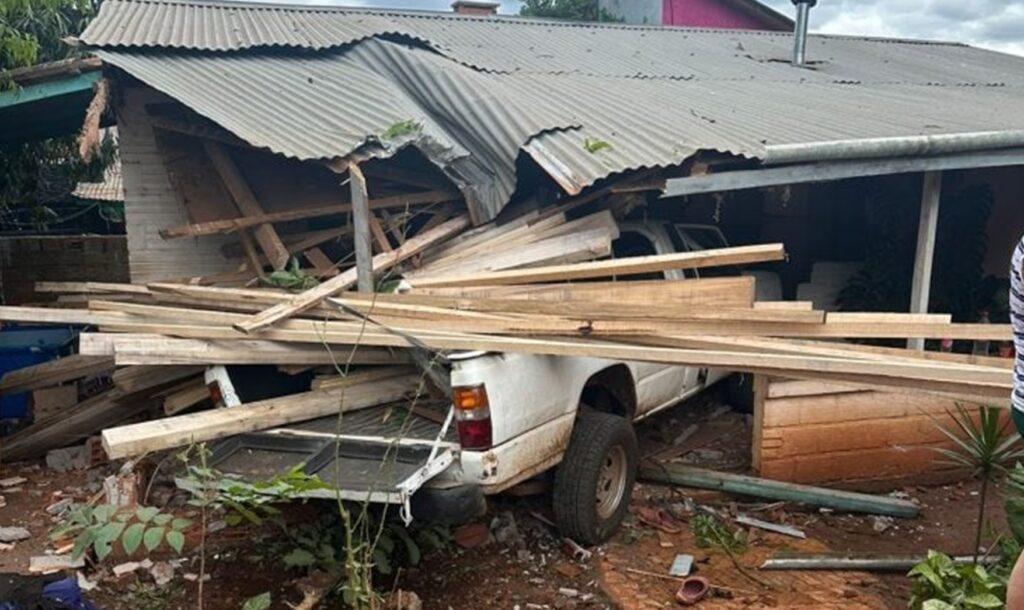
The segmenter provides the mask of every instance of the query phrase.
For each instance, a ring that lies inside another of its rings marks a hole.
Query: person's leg
[[[1006,604],[1007,610],[1024,610],[1024,552],[1018,558],[1016,563],[1012,571],[1008,582]],[[1011,407],[1011,412],[1013,421],[1021,435],[1024,436],[1024,412]]]

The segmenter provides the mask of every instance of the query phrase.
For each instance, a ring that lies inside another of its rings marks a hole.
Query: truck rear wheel
[[[553,493],[553,506],[557,524],[564,535],[584,544],[598,544],[608,539],[620,525],[626,513],[636,476],[638,457],[637,441],[631,422],[626,418],[581,407],[564,457],[556,472]]]

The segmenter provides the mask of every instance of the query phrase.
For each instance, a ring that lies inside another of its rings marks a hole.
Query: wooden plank
[[[293,221],[347,213],[352,211],[352,204],[342,203],[269,213],[256,216],[248,216],[166,228],[160,231],[160,236],[165,239],[183,238],[234,232],[244,228],[261,224]],[[369,209],[403,208],[414,205],[436,203],[458,199],[458,194],[450,191],[429,191],[427,192],[398,195],[371,200],[369,204]]]
[[[75,282],[41,281],[35,283],[35,291],[41,293],[59,293],[70,294],[74,293],[93,294],[119,293],[147,295],[150,290],[143,285],[135,284],[99,282]]]
[[[870,391],[870,388],[862,386],[837,384],[817,381],[795,380],[773,380],[768,387],[767,398],[771,399],[793,397],[799,397],[829,395]]]
[[[153,388],[203,372],[204,366],[128,366],[115,371],[112,377],[115,387],[126,394],[133,393]]]
[[[222,145],[211,141],[205,141],[204,149],[231,195],[243,217],[257,217],[265,215],[265,212],[239,169]],[[266,222],[254,225],[253,236],[275,270],[282,270],[287,266],[290,255],[271,224]],[[255,267],[253,271],[258,271],[260,267]]]
[[[414,376],[417,372],[417,368],[410,366],[385,366],[372,369],[356,371],[344,376],[336,372],[331,375],[318,377],[313,380],[311,390],[317,390],[340,389],[379,380],[402,376]]]
[[[690,269],[783,260],[785,253],[782,244],[759,245],[692,252],[634,257],[604,261],[495,272],[444,278],[419,278],[414,284],[416,288],[447,286],[470,286],[537,283],[640,274],[677,269]]]
[[[53,386],[75,379],[102,374],[114,369],[114,360],[107,356],[74,354],[54,360],[7,372],[0,380],[0,394],[14,394]]]
[[[349,270],[323,283],[292,298],[287,302],[272,307],[236,325],[236,329],[249,333],[261,329],[315,305],[325,298],[352,286],[356,280],[356,270]],[[380,254],[373,258],[372,267],[374,271],[384,270],[420,252],[434,243],[442,241],[464,229],[469,225],[468,216],[460,215],[426,232],[421,233],[411,238],[400,248],[392,252]]]
[[[210,399],[210,391],[201,377],[196,379],[187,381],[173,389],[173,391],[164,396],[162,405],[164,414],[168,416],[174,415],[205,401]]]
[[[325,346],[293,344],[262,340],[242,339],[226,341],[221,340],[183,339],[151,334],[109,333],[81,333],[80,348],[84,353],[113,353],[119,365],[251,365],[262,364],[289,365],[332,365],[339,362],[361,365],[399,364],[408,362],[408,354],[403,350],[369,347],[360,347],[356,350],[344,349],[335,350],[333,354]]]
[[[950,324],[952,320],[951,314],[905,313],[873,312],[826,312],[825,322],[838,324],[849,323],[863,324],[868,323],[897,324]]]
[[[307,250],[303,251],[303,256],[313,265],[317,278],[332,277],[336,275],[340,272],[335,263],[328,258],[319,247],[314,247]]]
[[[391,252],[393,248],[390,243],[379,220],[376,215],[368,213],[369,229],[378,253],[383,252]]]
[[[193,414],[183,415],[107,429],[102,432],[102,442],[107,454],[114,460],[196,443],[206,442],[241,433],[273,427],[397,401],[415,394],[418,383],[418,376],[405,375],[390,379],[373,381],[336,390],[319,390],[246,404],[236,407],[209,410]]]
[[[756,301],[752,304],[754,309],[771,310],[786,310],[809,311],[815,309],[812,301]]]
[[[794,484],[748,476],[725,473],[674,464],[641,466],[640,476],[647,480],[703,489],[708,489],[774,500],[797,502],[849,512],[887,515],[905,518],[915,518],[919,512],[917,505],[907,500]]]
[[[356,269],[356,283],[358,291],[369,293],[374,292],[373,266],[372,257],[370,219],[371,213],[368,206],[369,197],[365,178],[356,163],[350,163],[348,167],[349,181],[352,202],[353,234]]]
[[[928,309],[939,210],[942,181],[942,172],[925,172],[923,179],[922,194],[911,290],[910,313],[926,313]],[[924,342],[921,338],[910,339],[908,346],[914,349],[924,350]]]
[[[753,277],[732,277],[691,280],[653,280],[548,284],[438,288],[414,288],[411,293],[417,294],[459,297],[474,299],[518,299],[559,302],[603,300],[618,303],[623,307],[654,305],[704,307],[713,307],[717,306],[743,308],[750,307],[753,302],[755,287]]]

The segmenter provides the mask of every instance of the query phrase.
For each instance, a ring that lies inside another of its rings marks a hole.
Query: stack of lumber
[[[88,409],[130,418],[140,411],[115,407],[140,394],[162,400],[161,419],[116,427],[113,415],[74,425],[82,432],[103,428],[104,447],[112,457],[122,457],[294,422],[407,397],[420,391],[422,371],[416,373],[417,350],[510,352],[721,368],[799,379],[830,381],[1002,403],[1012,387],[1008,360],[865,346],[839,339],[908,339],[1010,340],[1008,325],[952,324],[948,315],[883,313],[825,313],[806,303],[754,303],[754,278],[741,276],[683,280],[635,280],[636,276],[667,271],[776,262],[786,259],[781,243],[659,255],[607,258],[618,232],[610,210],[573,217],[575,203],[471,230],[464,214],[437,221],[373,257],[373,271],[403,277],[401,293],[351,293],[357,277],[353,269],[344,270],[297,294],[269,288],[220,287],[174,282],[135,285],[49,284],[43,288],[76,297],[87,306],[72,308],[1,307],[0,321],[88,325],[91,330],[80,335],[80,367],[117,365],[112,388],[99,407],[78,405],[68,418]],[[310,392],[219,411],[181,412],[205,401],[200,374],[206,365],[269,364],[293,370],[323,367]],[[337,363],[357,366],[352,380],[331,379]]]

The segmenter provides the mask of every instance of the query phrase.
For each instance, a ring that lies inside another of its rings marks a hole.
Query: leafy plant
[[[132,556],[141,546],[148,552],[155,551],[164,542],[179,555],[183,550],[185,539],[183,531],[191,525],[191,519],[177,518],[154,507],[139,507],[133,511],[118,511],[116,507],[104,504],[97,506],[80,506],[71,510],[63,523],[51,533],[51,538],[57,539],[72,535],[76,537],[71,557],[78,558],[92,547],[98,561],[102,561],[112,552],[114,543],[119,542],[126,555]]]
[[[910,608],[929,610],[952,610],[957,609],[976,610],[1002,608],[1005,597],[1005,582],[979,564],[956,566],[950,557],[936,551],[929,551],[926,559],[911,569],[908,575],[913,581],[910,603]]]
[[[275,271],[269,274],[262,280],[266,285],[287,290],[298,291],[303,291],[316,286],[319,284],[319,280],[301,268],[297,258],[291,257],[288,268],[284,270]]]
[[[586,151],[592,154],[608,149],[612,148],[611,144],[603,140],[594,139],[587,137],[584,141],[583,146]]]
[[[1009,529],[1013,540],[1019,546],[1024,544],[1024,467],[1018,462],[1008,474],[1006,487],[1004,491],[1004,505]]]
[[[272,600],[271,593],[268,591],[249,598],[242,605],[241,610],[268,610],[271,606]]]
[[[691,530],[696,538],[697,545],[702,548],[717,548],[731,554],[742,554],[746,549],[746,536],[742,529],[731,531],[722,524],[720,520],[709,514],[697,514],[690,521]]]
[[[381,135],[381,140],[393,140],[404,136],[408,136],[420,133],[422,129],[421,123],[411,119],[403,121],[400,121],[390,125],[386,131]]]
[[[622,20],[600,6],[598,0],[522,0],[523,4],[520,8],[519,15],[524,16],[549,18],[579,21],[621,22]]]
[[[1007,471],[1004,465],[1024,456],[1024,451],[1019,446],[1021,438],[1011,427],[1010,419],[1004,416],[1004,410],[996,407],[978,406],[976,419],[966,407],[957,402],[955,411],[946,411],[954,426],[950,428],[935,419],[935,425],[946,437],[953,441],[955,449],[937,448],[933,449],[946,457],[946,462],[952,465],[971,469],[974,475],[982,480],[979,495],[978,521],[974,547],[974,558],[977,562],[984,522],[984,517],[989,483],[996,474]]]

